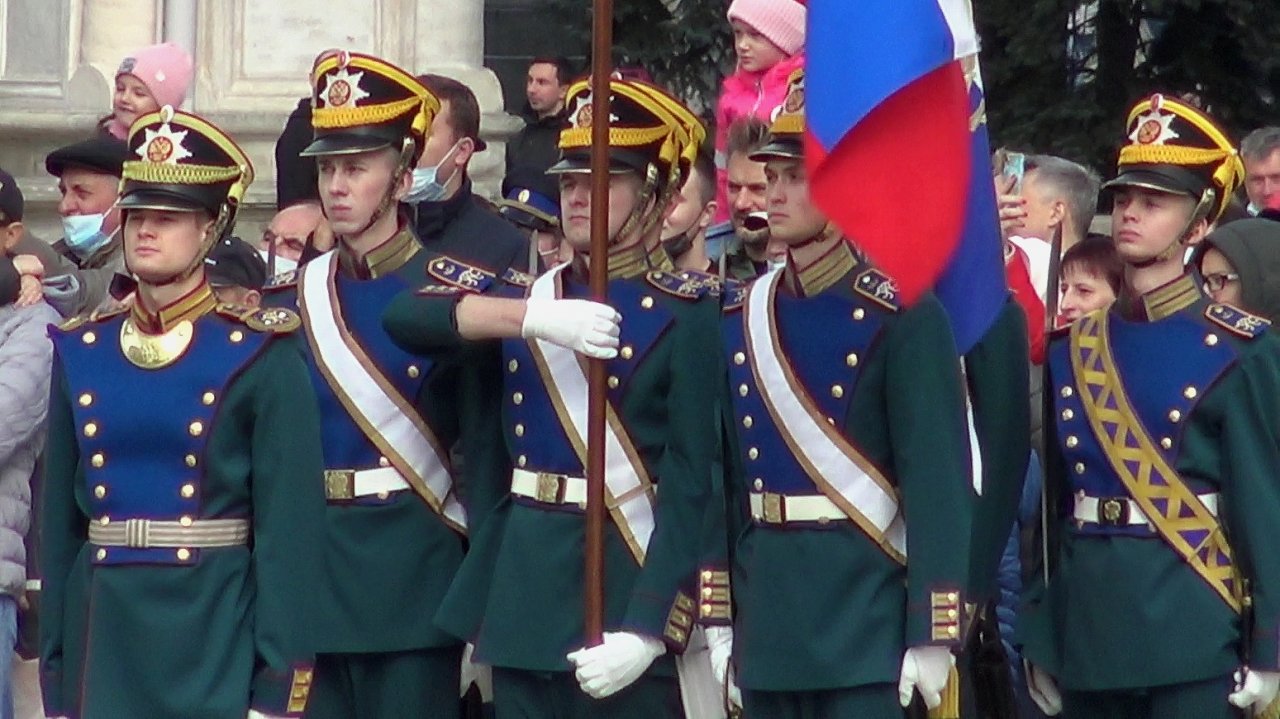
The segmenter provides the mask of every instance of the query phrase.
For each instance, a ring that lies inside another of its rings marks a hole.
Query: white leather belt
[[[88,538],[90,543],[106,546],[119,546],[144,549],[154,547],[219,547],[245,545],[248,541],[251,523],[245,519],[200,519],[176,521],[167,520],[132,519],[118,520],[112,519],[91,522],[88,527]]]
[[[539,502],[551,504],[574,504],[585,507],[587,499],[587,484],[584,478],[544,472],[534,472],[517,468],[512,471],[512,494],[533,499]]]
[[[751,514],[754,520],[769,524],[785,524],[799,522],[815,522],[823,524],[833,521],[845,521],[849,518],[837,505],[824,495],[802,495],[792,496],[766,492],[750,494],[749,498]]]
[[[324,475],[326,499],[340,501],[375,495],[385,498],[390,492],[410,489],[410,485],[395,467],[381,467],[376,469],[364,470],[325,470]]]
[[[1154,529],[1148,517],[1136,501],[1128,497],[1091,497],[1078,492],[1075,496],[1073,516],[1076,521],[1081,523],[1105,526],[1145,526]],[[1211,514],[1216,517],[1218,512],[1218,493],[1208,493],[1197,496]]]

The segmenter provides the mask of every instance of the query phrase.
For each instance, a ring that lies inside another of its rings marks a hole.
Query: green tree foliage
[[[975,0],[978,27],[983,40],[983,67],[991,132],[995,144],[1057,154],[1086,162],[1106,173],[1114,166],[1116,148],[1121,142],[1126,109],[1137,99],[1154,92],[1190,97],[1209,109],[1226,127],[1236,142],[1250,129],[1280,122],[1280,4],[1272,0],[1100,0],[1094,4],[1070,0]]]

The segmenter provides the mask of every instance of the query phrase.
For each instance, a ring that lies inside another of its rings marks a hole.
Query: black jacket
[[[427,249],[499,274],[510,268],[527,272],[529,248],[528,241],[515,227],[483,205],[483,200],[473,195],[471,181],[467,178],[453,197],[437,202],[423,202],[411,208],[415,213],[414,226],[418,236]]]
[[[526,124],[506,145],[506,175],[501,188],[505,197],[512,188],[528,188],[553,199],[559,199],[558,185],[545,171],[559,160],[558,142],[561,130],[567,125],[567,114],[564,110],[552,116],[538,118],[526,104],[523,114]]]

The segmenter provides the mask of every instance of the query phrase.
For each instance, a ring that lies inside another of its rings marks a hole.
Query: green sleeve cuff
[[[262,713],[276,716],[301,717],[306,709],[313,681],[314,671],[310,665],[294,665],[284,673],[268,668],[260,669],[254,678],[251,691],[251,707]]]

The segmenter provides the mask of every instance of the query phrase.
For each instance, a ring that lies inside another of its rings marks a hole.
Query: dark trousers
[[[309,719],[459,719],[461,712],[459,690],[463,646],[368,654],[317,654],[315,680],[305,716]]]
[[[593,699],[582,691],[572,672],[536,672],[495,667],[493,671],[495,719],[683,719],[684,715],[677,678],[671,677],[657,677],[645,674],[628,687],[605,699]]]
[[[1086,692],[1064,691],[1064,708],[1061,716],[1065,719],[1238,719],[1243,713],[1228,702],[1227,697],[1234,689],[1234,681],[1231,675],[1203,681],[1136,690]]]
[[[895,684],[876,684],[859,687],[805,692],[743,691],[745,717],[776,719],[903,719],[904,711],[899,704],[897,688]]]

